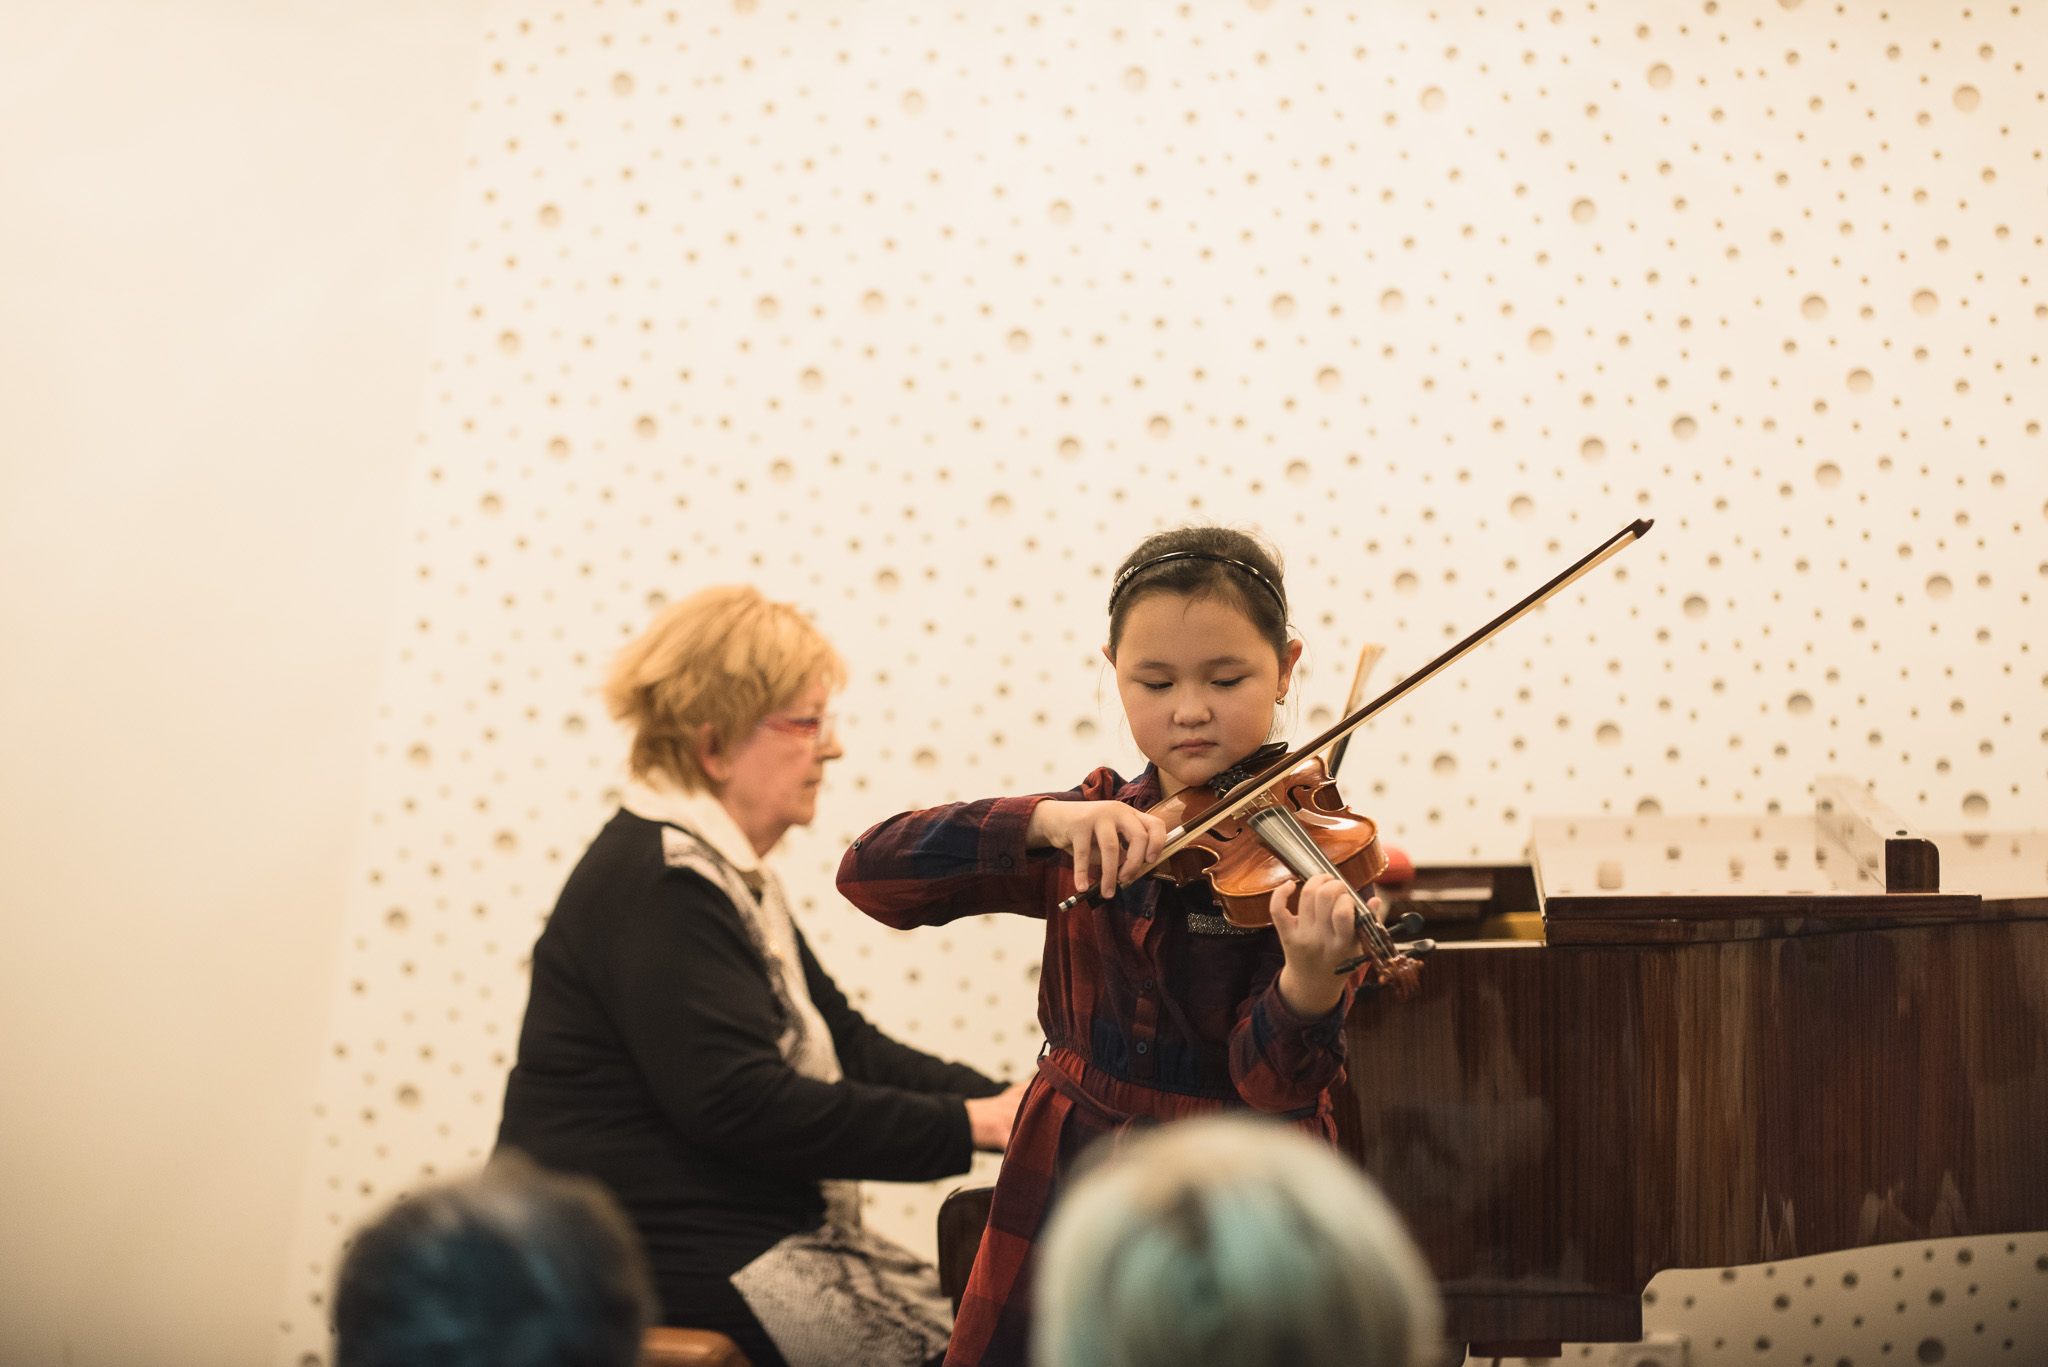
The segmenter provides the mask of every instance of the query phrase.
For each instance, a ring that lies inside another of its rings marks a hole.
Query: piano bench
[[[751,1367],[749,1361],[733,1341],[725,1335],[711,1331],[661,1326],[647,1329],[644,1336],[641,1361],[642,1367]]]

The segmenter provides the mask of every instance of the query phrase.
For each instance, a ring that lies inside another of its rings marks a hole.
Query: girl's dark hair
[[[1277,658],[1285,659],[1289,639],[1283,571],[1279,554],[1255,534],[1213,525],[1189,525],[1159,533],[1145,539],[1118,567],[1110,602],[1109,653],[1115,656],[1130,610],[1144,598],[1163,593],[1195,600],[1217,597],[1241,611],[1273,648]]]

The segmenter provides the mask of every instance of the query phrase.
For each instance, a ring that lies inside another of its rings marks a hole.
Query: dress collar
[[[709,792],[688,794],[662,775],[650,773],[645,779],[628,779],[621,806],[638,817],[683,828],[703,840],[732,867],[744,873],[758,873],[762,865],[750,842],[717,798]]]
[[[1156,765],[1148,763],[1144,770],[1134,778],[1123,784],[1117,794],[1117,799],[1142,810],[1159,803],[1162,786]]]

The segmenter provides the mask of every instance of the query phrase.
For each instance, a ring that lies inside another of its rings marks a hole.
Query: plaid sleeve
[[[1042,800],[1104,800],[1114,797],[1122,781],[1111,769],[1099,768],[1073,789],[1061,792],[988,799],[902,813],[878,824],[856,839],[843,857],[836,880],[841,894],[870,916],[896,929],[943,924],[964,916],[1000,912],[1044,918],[1067,857],[1051,850],[1025,851],[1025,836],[1032,812]]]
[[[1042,852],[1027,856],[1024,839],[1032,810],[1050,794],[980,800],[908,812],[884,820],[856,839],[843,856],[837,878],[840,893],[865,913],[896,929],[943,924],[967,915],[1004,912],[1044,917],[1047,882],[1054,865]]]
[[[1344,1025],[1356,990],[1348,983],[1337,1005],[1324,1015],[1307,1021],[1297,1017],[1283,1002],[1277,981],[1281,959],[1276,953],[1273,963],[1259,975],[1264,983],[1243,1003],[1230,1037],[1230,1068],[1233,1082],[1244,1101],[1258,1110],[1277,1113],[1316,1106],[1321,1095],[1343,1072],[1346,1053]]]

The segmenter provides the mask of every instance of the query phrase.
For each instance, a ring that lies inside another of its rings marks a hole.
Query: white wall
[[[360,808],[369,723],[391,591],[465,107],[475,82],[482,4],[70,0],[0,7],[0,698],[0,1360],[12,1364],[236,1364],[263,1360],[277,1337],[276,1310],[338,926]]]

